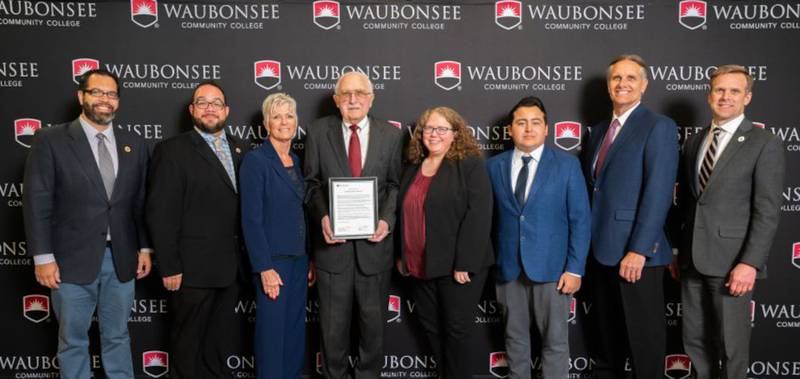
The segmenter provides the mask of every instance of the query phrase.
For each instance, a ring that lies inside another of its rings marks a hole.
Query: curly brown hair
[[[454,141],[445,155],[445,159],[454,160],[460,160],[470,156],[479,156],[480,152],[476,140],[468,128],[465,119],[457,112],[451,108],[443,106],[437,106],[425,110],[419,118],[416,124],[415,129],[408,146],[408,160],[414,164],[419,164],[427,157],[429,152],[422,142],[422,130],[431,115],[435,113],[443,117],[452,126],[454,135]]]

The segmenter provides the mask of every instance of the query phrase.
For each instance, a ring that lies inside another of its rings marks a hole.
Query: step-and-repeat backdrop
[[[385,1],[168,1],[164,0],[72,1],[0,0],[0,152],[0,305],[0,378],[54,378],[59,365],[55,355],[57,328],[47,290],[35,282],[22,222],[23,168],[34,131],[74,119],[78,113],[74,78],[89,68],[103,67],[121,76],[123,97],[114,127],[135,132],[154,144],[190,127],[187,109],[193,87],[203,80],[216,80],[224,86],[231,109],[226,131],[257,143],[267,136],[261,125],[260,104],[267,95],[280,90],[297,97],[300,129],[294,146],[302,153],[306,127],[315,118],[335,112],[331,96],[337,77],[354,69],[365,73],[375,82],[374,114],[409,132],[419,114],[427,107],[446,104],[462,112],[487,156],[511,146],[502,121],[509,108],[522,96],[539,95],[548,107],[550,124],[549,146],[578,154],[593,125],[611,114],[604,77],[609,60],[620,53],[638,53],[648,60],[650,83],[643,103],[677,121],[681,141],[708,123],[710,115],[706,101],[709,74],[718,64],[735,63],[746,66],[757,82],[747,116],[783,139],[788,161],[780,227],[769,258],[770,278],[758,283],[750,312],[753,330],[750,378],[776,378],[800,375],[800,280],[800,177],[800,108],[797,104],[800,15],[800,3],[795,0],[701,0]],[[386,341],[383,378],[434,377],[437,363],[426,348],[407,283],[395,277],[387,300]],[[168,298],[156,273],[138,282],[130,325],[137,378],[167,377]],[[507,377],[500,313],[490,284],[474,311],[475,330],[470,357],[462,357],[477,378]],[[230,327],[242,340],[225,360],[234,378],[254,377],[252,340],[255,306],[249,285],[234,310],[241,323]],[[594,363],[585,346],[584,323],[593,315],[593,304],[577,296],[568,320],[571,340],[570,378],[588,378]],[[687,378],[690,364],[680,345],[681,306],[676,284],[668,280],[665,313],[670,337],[665,378]],[[309,333],[305,375],[319,375],[318,304],[312,291],[306,308]],[[101,376],[96,323],[93,327],[92,365]],[[533,356],[531,366],[540,367],[540,357]]]

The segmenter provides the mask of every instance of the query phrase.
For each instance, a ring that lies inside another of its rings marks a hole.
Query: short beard
[[[85,101],[82,105],[83,112],[89,120],[97,124],[102,125],[109,125],[115,117],[115,112],[107,113],[97,113],[92,109],[92,105]]]
[[[202,131],[209,134],[215,134],[222,130],[225,125],[226,119],[221,119],[215,124],[205,124],[201,118],[193,118],[194,125]]]

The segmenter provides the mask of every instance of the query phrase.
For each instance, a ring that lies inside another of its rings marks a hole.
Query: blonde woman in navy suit
[[[257,378],[300,378],[305,352],[305,307],[308,284],[313,282],[306,252],[306,223],[303,209],[304,181],[299,159],[291,150],[291,143],[297,129],[296,102],[292,97],[282,93],[275,93],[266,98],[261,107],[265,125],[270,137],[257,149],[245,156],[240,170],[242,221],[245,241],[255,277],[257,311],[256,316],[255,349]]]

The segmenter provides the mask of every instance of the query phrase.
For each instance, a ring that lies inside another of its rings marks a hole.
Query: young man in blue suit
[[[522,99],[510,112],[508,130],[516,148],[491,158],[487,164],[495,198],[494,225],[493,236],[497,258],[497,299],[504,311],[506,348],[511,378],[530,379],[531,375],[530,323],[532,318],[542,338],[542,372],[545,378],[566,378],[569,370],[568,318],[570,310],[571,295],[579,290],[590,243],[590,208],[579,160],[570,154],[545,147],[544,142],[548,132],[546,111],[541,99],[530,96]]]
[[[641,105],[641,99],[647,87],[647,68],[642,58],[636,55],[623,55],[612,61],[607,70],[607,87],[613,106],[612,118],[595,125],[585,153],[584,168],[592,204],[592,259],[589,263],[588,274],[594,306],[596,354],[595,378],[625,378],[626,358],[630,355],[635,379],[661,378],[663,371],[666,339],[663,285],[664,267],[672,261],[672,253],[663,228],[671,204],[678,162],[677,128],[672,120]]]

